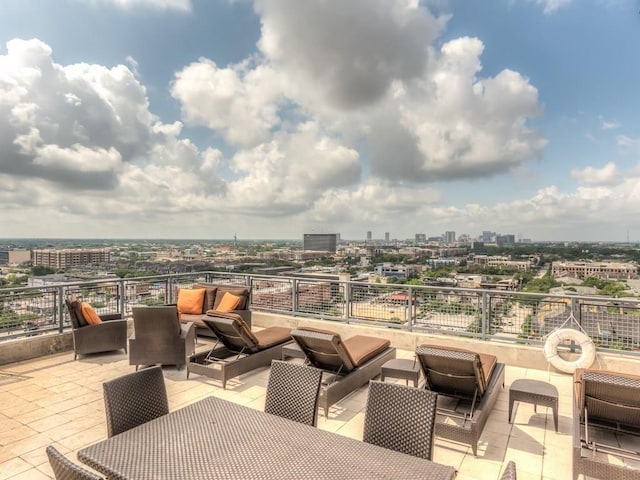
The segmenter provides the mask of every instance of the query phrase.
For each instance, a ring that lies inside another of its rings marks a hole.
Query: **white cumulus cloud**
[[[613,162],[609,162],[603,168],[596,168],[589,166],[582,169],[573,169],[571,172],[571,177],[582,183],[590,185],[607,185],[612,186],[617,184],[620,180],[620,176],[616,166]]]

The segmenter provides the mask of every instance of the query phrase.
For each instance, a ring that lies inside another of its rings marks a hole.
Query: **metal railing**
[[[619,301],[611,297],[546,295],[506,291],[408,285],[395,285],[281,276],[271,276],[217,272],[192,273],[130,278],[119,278],[53,285],[0,289],[0,341],[67,330],[71,327],[64,300],[73,297],[91,303],[98,313],[119,313],[128,319],[133,306],[176,303],[179,288],[188,288],[197,282],[248,286],[250,290],[250,306],[252,310],[315,318],[346,323],[364,323],[381,327],[473,337],[484,340],[497,339],[521,343],[542,343],[549,332],[562,325],[571,313],[600,350],[616,350],[631,354],[640,354],[640,302],[635,300]]]

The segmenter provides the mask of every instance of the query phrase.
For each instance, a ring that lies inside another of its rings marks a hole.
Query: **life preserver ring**
[[[581,331],[570,328],[564,328],[553,331],[549,335],[544,346],[544,354],[547,361],[557,369],[566,373],[574,373],[577,368],[589,368],[594,362],[596,353],[594,344],[590,337]],[[558,345],[568,340],[571,340],[580,345],[581,351],[581,355],[576,361],[568,361],[563,359],[558,353]]]

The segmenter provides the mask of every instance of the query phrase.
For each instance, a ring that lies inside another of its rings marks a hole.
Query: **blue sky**
[[[3,0],[0,4],[0,191],[2,235],[6,237],[222,238],[301,238],[303,233],[339,232],[345,239],[362,239],[370,229],[375,237],[412,238],[416,232],[434,236],[450,230],[476,237],[484,230],[536,240],[639,241],[640,221],[636,213],[640,192],[640,122],[638,118],[640,70],[635,49],[640,43],[640,4],[630,0],[346,0],[338,2],[311,0]]]

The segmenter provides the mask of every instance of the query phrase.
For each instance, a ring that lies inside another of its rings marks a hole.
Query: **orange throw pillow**
[[[177,308],[179,313],[192,314],[203,314],[204,299],[206,291],[205,289],[180,289],[178,295]]]
[[[86,302],[82,302],[81,305],[82,314],[86,322],[90,325],[94,325],[98,324],[102,322],[101,318],[99,316],[90,304]]]
[[[234,295],[229,292],[225,292],[220,302],[216,308],[217,311],[228,313],[233,311],[237,308],[240,303],[242,299],[241,297]]]

